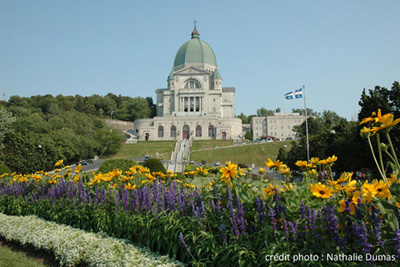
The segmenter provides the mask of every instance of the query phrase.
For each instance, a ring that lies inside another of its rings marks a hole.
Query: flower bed
[[[58,169],[52,176],[42,172],[31,175],[4,175],[0,181],[0,212],[16,215],[36,215],[42,218],[93,232],[103,232],[107,235],[143,244],[155,251],[174,256],[181,261],[192,265],[221,266],[254,266],[267,264],[271,266],[306,265],[398,266],[400,262],[400,231],[399,227],[400,213],[400,165],[390,141],[388,130],[400,121],[379,113],[369,120],[374,123],[373,128],[364,128],[362,132],[369,140],[376,134],[379,142],[379,131],[384,131],[388,141],[387,145],[378,144],[379,161],[375,157],[380,176],[370,180],[355,180],[353,174],[345,172],[335,181],[332,176],[332,167],[338,159],[334,156],[323,159],[313,158],[309,161],[299,161],[295,164],[302,169],[303,181],[296,184],[289,184],[291,170],[280,161],[266,160],[266,166],[276,172],[281,172],[286,178],[281,188],[274,184],[274,175],[267,178],[261,168],[259,181],[245,179],[246,171],[228,161],[211,183],[198,188],[190,184],[190,176],[209,176],[207,169],[199,168],[178,179],[176,174],[170,173],[153,172],[141,166],[134,166],[125,172],[115,170],[109,173],[95,175],[91,181],[81,180],[79,167],[74,175],[67,167],[65,174],[61,176]],[[383,162],[382,152],[388,154],[389,164]]]
[[[148,249],[132,245],[123,240],[112,238],[96,233],[91,233],[56,223],[46,221],[35,216],[27,216],[23,217],[0,214],[0,235],[8,240],[15,241],[23,245],[27,244],[31,245],[37,249],[42,249],[53,253],[63,266],[75,266],[82,263],[89,266],[183,266],[183,264],[172,260],[165,256],[160,256],[149,251]]]

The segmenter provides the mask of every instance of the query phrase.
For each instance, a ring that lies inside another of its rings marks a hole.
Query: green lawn
[[[242,163],[250,166],[254,164],[259,167],[265,167],[265,161],[269,158],[276,160],[277,155],[280,148],[286,146],[289,151],[291,147],[291,141],[286,141],[256,144],[250,143],[243,145],[232,145],[235,143],[231,140],[195,140],[192,145],[192,149],[191,158],[197,162],[204,160],[210,165],[213,165],[216,161],[220,161],[222,165],[227,161],[231,161],[234,163]],[[141,141],[136,144],[123,144],[119,152],[112,156],[104,157],[104,159],[124,158],[145,156],[146,155],[156,155],[157,153],[165,159],[169,159],[172,151],[175,147],[175,141]],[[207,147],[211,149],[203,149]]]
[[[204,149],[200,151],[192,151],[196,149],[192,148],[191,159],[197,162],[204,160],[211,165],[217,161],[220,161],[223,165],[226,161],[230,161],[237,164],[242,163],[251,166],[251,164],[255,164],[255,166],[261,167],[265,167],[265,162],[269,158],[275,161],[278,154],[279,149],[286,145],[289,151],[291,147],[291,141],[280,141],[282,142],[277,142],[254,144],[239,145],[230,147],[223,147],[219,146],[218,148],[210,149]]]
[[[163,155],[165,159],[169,159],[172,151],[175,149],[175,141],[140,141],[136,144],[123,144],[120,150],[117,154],[102,158],[106,159],[123,158],[135,157],[139,157],[147,155],[157,155],[155,154]]]
[[[53,255],[51,255],[48,253],[35,251],[33,248],[31,248],[20,246],[16,243],[12,242],[7,242],[2,239],[0,241],[0,266],[5,267],[25,267],[27,266],[32,267],[60,266]]]
[[[230,146],[236,143],[231,140],[194,140],[192,144],[192,150],[200,150],[205,148],[208,147],[212,148],[216,146],[221,147]]]

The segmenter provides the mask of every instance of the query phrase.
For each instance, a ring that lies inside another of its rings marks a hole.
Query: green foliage
[[[148,158],[143,164],[143,166],[149,168],[151,172],[157,172],[162,171],[160,172],[166,173],[166,170],[162,163],[159,159],[155,158]]]
[[[0,166],[0,175],[6,173],[11,174],[11,171],[7,165],[1,163]]]
[[[13,132],[12,128],[11,127],[12,123],[14,123],[16,119],[13,117],[12,113],[11,113],[4,108],[0,108],[0,145],[2,144],[4,139],[6,135]]]
[[[112,159],[108,160],[105,160],[98,170],[97,169],[96,173],[100,173],[100,172],[104,174],[113,171],[115,168],[124,172],[130,170],[128,169],[135,165],[136,165],[136,161],[132,159]]]
[[[245,139],[250,140],[248,141],[253,141],[253,135],[251,131],[247,131],[245,134]]]

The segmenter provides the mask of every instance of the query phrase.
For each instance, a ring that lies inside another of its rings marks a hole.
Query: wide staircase
[[[182,139],[184,140],[179,140],[176,142],[175,149],[172,153],[171,156],[170,161],[168,164],[167,169],[170,171],[183,173],[185,168],[185,164],[186,164],[190,157],[191,145],[192,141],[187,139]]]

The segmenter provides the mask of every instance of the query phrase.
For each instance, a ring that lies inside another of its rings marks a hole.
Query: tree
[[[261,109],[257,109],[256,114],[259,117],[273,116],[275,114],[275,110],[268,110],[263,107],[259,108]]]
[[[248,124],[249,122],[249,120],[247,116],[243,113],[240,114],[235,117],[241,119],[243,124]]]
[[[245,139],[252,141],[253,141],[253,135],[251,131],[247,131],[245,134]]]
[[[8,112],[6,109],[2,108],[0,110],[0,144],[2,144],[4,139],[6,136],[8,134],[13,132],[12,125],[15,121],[16,119],[17,118],[13,117],[12,113]]]

